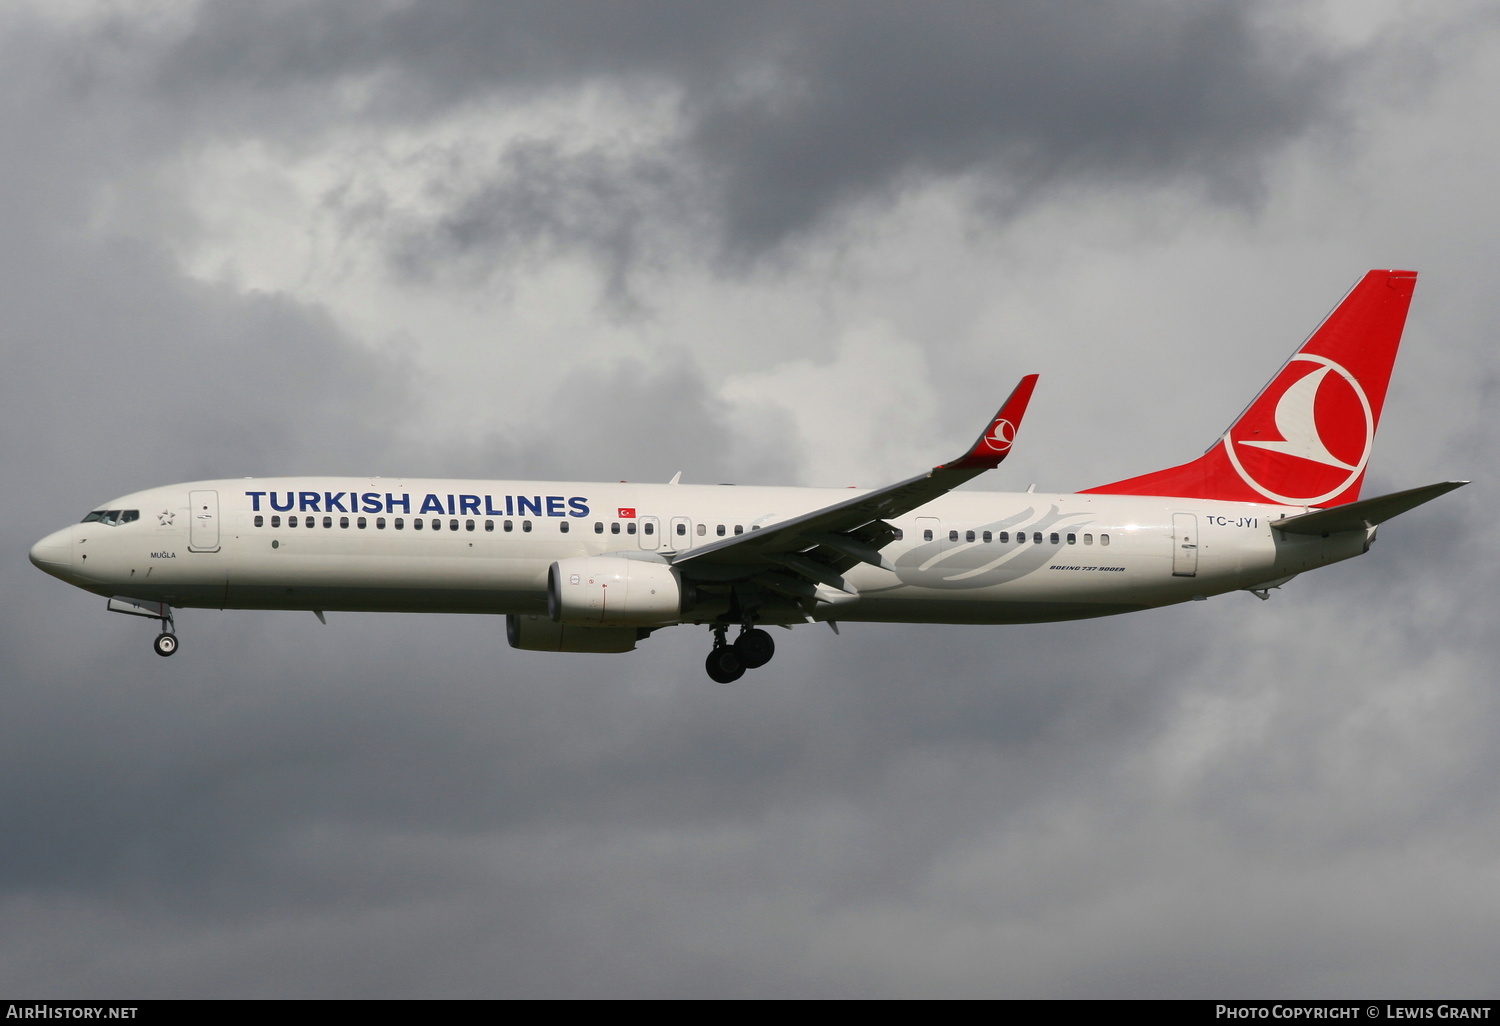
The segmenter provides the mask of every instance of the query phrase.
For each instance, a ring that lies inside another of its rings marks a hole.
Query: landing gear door
[[[217,492],[213,490],[196,490],[189,493],[189,552],[216,552],[220,549],[219,532],[219,513]]]
[[[1177,513],[1173,515],[1173,576],[1186,577],[1196,577],[1198,559],[1198,543],[1197,518],[1195,514]]]

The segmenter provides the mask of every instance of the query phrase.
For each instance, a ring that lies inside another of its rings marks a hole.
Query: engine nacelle
[[[637,628],[591,627],[559,624],[545,617],[528,615],[508,614],[506,628],[510,647],[521,650],[586,653],[615,653],[632,651],[643,632]]]
[[[641,627],[669,625],[679,621],[683,605],[683,591],[680,579],[669,565],[662,563],[611,556],[565,558],[550,565],[548,580],[548,614],[559,624],[595,627]]]

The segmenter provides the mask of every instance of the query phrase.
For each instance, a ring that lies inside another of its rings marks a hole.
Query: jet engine
[[[669,625],[679,621],[684,603],[684,594],[680,579],[670,566],[662,563],[611,556],[566,558],[553,563],[548,574],[548,615],[558,624],[594,627],[645,627]]]
[[[636,628],[570,626],[557,623],[543,616],[509,614],[507,618],[507,637],[511,647],[519,650],[586,653],[615,653],[632,651],[645,630]]]

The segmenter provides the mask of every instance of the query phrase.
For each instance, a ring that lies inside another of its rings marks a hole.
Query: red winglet
[[[964,456],[937,469],[993,469],[1008,456],[1039,375],[1033,374],[1023,377],[982,434]]]

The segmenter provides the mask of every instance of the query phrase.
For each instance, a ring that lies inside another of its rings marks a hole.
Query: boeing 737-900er
[[[1093,617],[1151,608],[1245,589],[1261,597],[1298,574],[1367,552],[1380,523],[1464,484],[1454,480],[1361,500],[1360,493],[1416,274],[1377,269],[1367,273],[1210,449],[1190,463],[1069,494],[952,491],[1006,459],[1037,379],[1025,376],[966,453],[915,477],[875,490],[635,484],[312,477],[201,481],[138,492],[110,501],[32,546],[30,560],[48,574],[107,598],[109,610],[160,620],[155,652],[167,657],[178,649],[172,610],[187,607],[339,611],[504,613],[510,645],[518,649],[589,653],[626,653],[657,629],[680,624],[708,625],[713,635],[706,670],[724,683],[770,661],[775,645],[765,626],[838,621],[1011,624]]]

